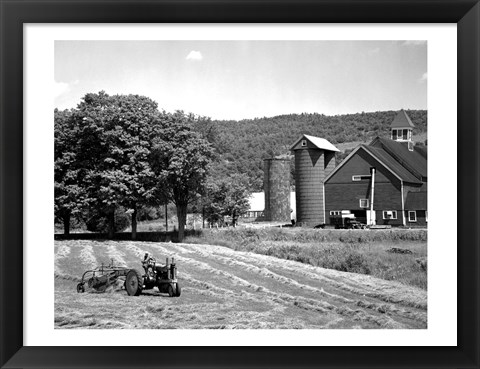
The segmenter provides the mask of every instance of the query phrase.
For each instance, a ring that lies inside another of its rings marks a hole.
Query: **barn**
[[[377,137],[368,145],[361,145],[357,147],[334,169],[327,175],[324,181],[325,199],[325,214],[326,224],[333,224],[335,217],[354,217],[363,223],[371,225],[412,226],[426,226],[428,221],[427,196],[427,147],[422,144],[416,144],[412,139],[413,123],[405,111],[401,110],[394,119],[391,125],[391,134],[390,139]]]

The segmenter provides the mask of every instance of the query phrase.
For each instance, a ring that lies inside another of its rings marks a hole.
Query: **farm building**
[[[295,157],[295,178],[296,200],[296,224],[300,226],[314,226],[326,223],[325,214],[325,201],[324,180],[335,167],[335,152],[339,151],[336,147],[326,140],[322,138],[306,135],[302,135],[291,147]]]
[[[250,208],[243,216],[243,220],[267,220],[265,217],[265,192],[254,192],[249,199]],[[295,192],[289,192],[289,212],[290,214],[286,222],[290,222],[290,219],[295,219],[295,210],[296,206],[295,201]]]
[[[264,159],[264,197],[265,203],[263,215],[266,221],[273,221],[290,222],[291,216],[290,191],[290,157],[286,155],[272,158]]]
[[[332,224],[337,216],[353,216],[362,223],[370,224],[400,226],[426,226],[428,220],[427,199],[427,148],[422,144],[415,144],[412,140],[413,124],[405,111],[401,110],[394,119],[391,125],[391,135],[390,139],[376,137],[369,145],[361,145],[356,148],[334,169],[324,179],[326,224]]]

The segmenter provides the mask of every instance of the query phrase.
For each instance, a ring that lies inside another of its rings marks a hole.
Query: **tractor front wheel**
[[[181,288],[179,284],[177,282],[176,287],[176,295],[174,296],[179,297],[181,294]]]
[[[173,287],[172,284],[169,284],[168,287],[168,293],[169,297],[171,297],[175,296],[175,292]]]
[[[141,294],[143,287],[143,278],[141,274],[138,270],[132,269],[126,275],[125,285],[128,295],[133,296],[137,296]]]

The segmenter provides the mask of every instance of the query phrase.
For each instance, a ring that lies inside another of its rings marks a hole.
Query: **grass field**
[[[149,329],[223,329],[294,328],[299,329],[342,328],[397,329],[411,328],[422,329],[427,328],[427,292],[422,289],[365,275],[327,269],[299,262],[251,252],[236,251],[225,247],[198,244],[116,241],[55,241],[55,328],[110,329],[138,328]],[[155,290],[148,290],[141,296],[131,297],[121,288],[122,282],[103,293],[87,291],[81,295],[74,290],[84,270],[114,260],[115,264],[141,269],[140,260],[146,250],[160,260],[174,256],[177,261],[179,282],[182,286],[182,295],[176,299]]]
[[[188,237],[185,242],[190,243],[211,244],[223,246],[239,251],[247,251],[299,262],[330,269],[370,275],[387,280],[395,280],[408,285],[427,289],[427,269],[422,267],[419,261],[427,262],[427,230],[378,230],[374,231],[356,230],[338,230],[286,229],[273,228],[261,229],[232,229],[225,230],[206,230],[197,237]],[[393,249],[407,250],[405,254],[389,252]]]

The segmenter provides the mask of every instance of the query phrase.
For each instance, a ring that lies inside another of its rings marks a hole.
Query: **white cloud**
[[[402,43],[403,46],[417,46],[426,45],[427,43],[427,41],[425,40],[407,40]]]
[[[426,82],[428,78],[428,75],[426,71],[424,74],[423,72],[423,74],[418,81],[420,83]]]
[[[66,93],[71,91],[71,89],[72,85],[76,85],[80,82],[79,81],[78,79],[71,83],[63,82],[54,82],[54,90],[55,98],[56,98]]]
[[[67,92],[70,91],[70,86],[68,83],[62,82],[56,82],[55,80],[54,85],[54,91],[55,97],[58,97]]]
[[[200,51],[195,51],[193,50],[187,55],[186,60],[190,60],[199,61],[203,59],[203,57]]]

